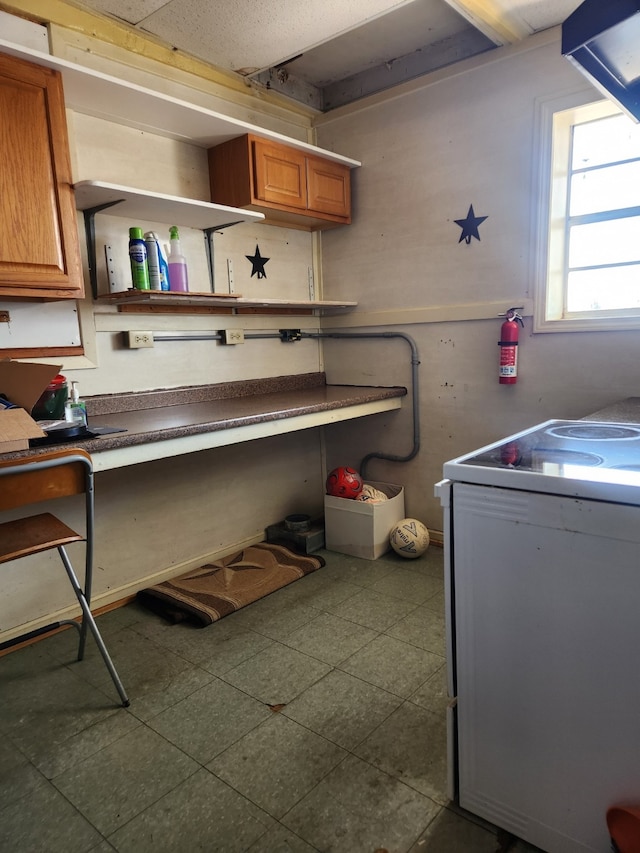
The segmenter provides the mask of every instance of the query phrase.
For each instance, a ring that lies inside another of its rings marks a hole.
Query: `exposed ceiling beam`
[[[453,39],[445,39],[429,46],[427,50],[417,50],[410,54],[351,76],[345,79],[325,86],[322,91],[323,110],[328,111],[350,103],[371,94],[383,91],[399,84],[418,77],[494,48],[493,44],[477,28],[469,26]]]
[[[506,4],[500,0],[446,0],[444,1],[470,22],[497,45],[504,45],[517,42],[531,35],[534,31],[517,15],[504,8]]]

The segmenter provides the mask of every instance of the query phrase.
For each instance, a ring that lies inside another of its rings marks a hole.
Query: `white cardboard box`
[[[389,499],[379,503],[366,502],[325,495],[324,501],[325,519],[325,547],[330,550],[362,558],[375,560],[390,549],[389,536],[391,529],[405,517],[404,504],[404,491],[402,486],[368,481],[371,485],[385,493]]]

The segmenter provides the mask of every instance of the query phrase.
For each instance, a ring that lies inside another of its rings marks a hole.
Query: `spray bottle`
[[[146,244],[143,238],[142,228],[136,227],[129,228],[129,252],[132,276],[132,280],[134,288],[144,290],[149,290],[150,286]]]
[[[169,291],[169,274],[167,261],[163,251],[160,245],[158,236],[154,231],[149,231],[144,234],[145,243],[147,250],[150,285],[151,290],[156,290]]]
[[[168,258],[170,289],[172,291],[180,291],[185,292],[189,291],[188,282],[187,264],[185,257],[181,254],[179,234],[177,226],[171,226],[170,231],[170,242],[171,250]]]
[[[147,254],[150,290],[161,290],[161,279],[158,246],[153,232],[145,232],[144,238]]]

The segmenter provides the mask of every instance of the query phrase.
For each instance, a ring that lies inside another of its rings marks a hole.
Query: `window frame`
[[[536,114],[536,138],[539,154],[537,172],[534,176],[533,197],[538,202],[538,214],[535,221],[536,235],[534,240],[533,275],[535,285],[533,333],[557,332],[616,331],[640,329],[640,309],[631,309],[573,312],[570,317],[564,315],[565,293],[565,256],[568,246],[568,228],[567,191],[570,169],[571,127],[576,124],[622,113],[617,105],[606,99],[598,99],[593,89],[579,89],[556,97],[538,100]]]

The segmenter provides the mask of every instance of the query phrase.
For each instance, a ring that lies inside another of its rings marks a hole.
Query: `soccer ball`
[[[403,557],[413,559],[418,557],[425,553],[429,546],[430,540],[429,533],[425,525],[416,519],[410,518],[405,518],[395,525],[390,532],[390,543],[394,551]]]
[[[354,468],[341,466],[333,469],[329,474],[326,481],[326,493],[331,496],[352,499],[356,499],[361,492],[363,487],[363,482],[358,472]]]

